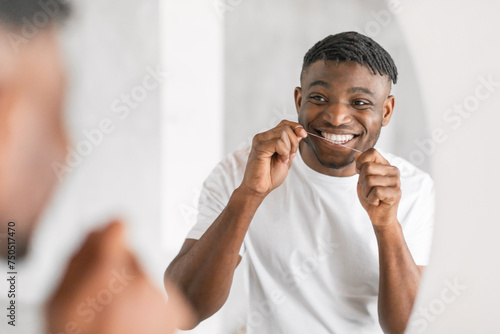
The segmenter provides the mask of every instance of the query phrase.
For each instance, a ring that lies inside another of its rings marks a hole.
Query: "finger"
[[[118,260],[117,259],[126,247],[125,236],[125,228],[123,223],[119,219],[113,220],[98,232],[100,234],[99,247],[99,252],[97,256],[96,260],[102,263],[111,263]]]
[[[290,150],[290,155],[292,155],[296,153],[299,147],[299,143],[302,138],[298,136],[294,130],[290,127],[289,126],[285,126],[284,129],[285,130],[287,134],[291,145]]]
[[[293,128],[295,134],[299,137],[299,141],[308,136],[308,134],[306,130],[305,130],[303,126],[297,123],[296,123],[292,126],[292,130]],[[299,125],[294,125],[297,124]]]
[[[290,155],[295,154],[297,151],[299,147],[299,143],[302,138],[298,137],[294,130],[287,124],[282,125],[276,129],[280,129],[285,132],[288,137],[288,139],[290,143]],[[281,133],[282,138],[283,137],[283,133]]]
[[[125,243],[125,229],[123,223],[116,218],[106,225],[90,233],[77,255],[75,257],[75,263],[80,266],[104,265],[106,263],[115,261],[114,258],[116,255],[121,253],[122,249],[126,248]]]
[[[291,156],[290,145],[285,136],[277,139],[273,139],[263,142],[259,143],[256,149],[258,153],[265,152],[265,156],[272,156],[277,155],[279,161],[284,162],[282,163],[287,163]]]
[[[301,142],[299,141],[308,136],[307,132],[300,123],[295,122],[286,120],[282,120],[278,125],[278,127],[281,126],[285,126],[290,128],[293,132],[293,133],[297,138],[297,142]]]
[[[283,131],[290,127],[286,125],[279,125],[276,127],[256,135],[257,139],[263,142],[268,141],[272,139],[277,139],[281,137]]]
[[[366,199],[368,195],[374,187],[385,187],[400,188],[400,181],[399,177],[393,176],[389,176],[369,175],[362,179],[361,181],[361,177],[359,182],[362,188],[362,194]]]
[[[275,142],[275,150],[278,155],[278,158],[284,163],[288,163],[291,153],[291,143],[288,135],[285,130],[284,132],[283,130],[282,136]]]
[[[369,162],[362,165],[360,171],[358,171],[359,175],[359,182],[363,181],[366,177],[371,175],[376,176],[393,176],[399,178],[400,174],[399,170],[396,166],[378,164],[378,163]]]
[[[74,294],[76,286],[80,286],[80,282],[85,282],[91,279],[100,279],[99,272],[113,264],[122,260],[121,253],[124,247],[124,242],[123,238],[124,230],[123,224],[117,221],[113,222],[89,234],[79,251],[73,256],[69,263],[63,280],[52,298],[59,296],[68,296]]]
[[[307,137],[307,133],[301,124],[299,123],[287,120],[283,120],[279,123],[278,127],[279,126],[285,125],[290,127],[299,138],[303,138]]]
[[[259,150],[265,152],[269,156],[275,153],[282,154],[275,151],[275,147],[273,143],[277,140],[283,141],[287,146],[289,151],[288,156],[289,157],[297,152],[299,145],[299,139],[295,133],[290,126],[286,125],[281,125],[277,127],[263,133],[258,134],[254,138],[253,146]]]
[[[298,123],[284,120],[286,121],[282,121],[279,126],[291,130],[290,135],[291,133],[291,137],[296,137],[298,142],[304,138],[308,135],[306,131],[303,127],[303,126]]]
[[[396,203],[399,199],[401,195],[401,191],[399,188],[381,187],[373,187],[370,192],[366,198],[367,202],[375,206],[379,206],[382,202],[388,205],[392,205]]]
[[[378,163],[379,164],[390,165],[388,161],[375,149],[371,148],[362,153],[356,154],[355,156],[356,166],[356,170],[361,172],[361,168],[363,164],[370,162]]]

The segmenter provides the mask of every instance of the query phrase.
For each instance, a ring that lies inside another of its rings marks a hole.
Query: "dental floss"
[[[360,153],[364,153],[363,152],[353,148],[345,145],[339,144],[333,141],[326,138],[320,136],[316,134],[309,132],[306,131],[308,134],[322,139],[324,140],[340,146],[351,149],[352,150]]]

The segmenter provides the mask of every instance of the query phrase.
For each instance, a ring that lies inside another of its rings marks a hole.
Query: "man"
[[[397,69],[390,55],[372,39],[354,32],[347,32],[327,37],[313,46],[305,55],[301,75],[301,86],[295,89],[295,100],[299,123],[284,120],[275,128],[255,136],[251,148],[233,153],[219,164],[206,181],[200,198],[198,222],[190,232],[179,254],[167,269],[165,276],[181,285],[196,310],[199,322],[211,316],[224,304],[229,292],[234,271],[244,253],[248,260],[249,301],[247,333],[402,333],[408,321],[423,269],[427,265],[433,222],[433,183],[429,176],[402,159],[373,148],[379,137],[381,128],[389,124],[396,100],[391,94],[391,82],[397,82]]]
[[[1,235],[7,234],[10,226],[16,231],[8,237],[15,239],[15,252],[8,253],[7,238],[0,239],[1,257],[17,263],[25,256],[33,230],[51,195],[57,182],[57,176],[51,168],[54,161],[64,161],[67,143],[63,122],[64,74],[57,41],[56,22],[67,16],[68,8],[64,1],[4,0],[0,2],[0,208]],[[189,308],[170,283],[166,283],[170,299],[168,303],[151,282],[125,244],[122,223],[115,222],[89,236],[82,248],[71,261],[66,274],[47,306],[47,332],[52,334],[59,333],[173,333],[175,327],[189,321]],[[7,325],[8,318],[0,324],[0,328],[23,329],[23,315],[18,313],[17,322]],[[95,301],[91,306],[82,308],[82,302]],[[18,295],[23,289],[22,280],[17,283]],[[95,305],[96,296],[107,303]],[[27,25],[31,25],[37,29],[28,30]],[[7,264],[1,266],[6,270]]]

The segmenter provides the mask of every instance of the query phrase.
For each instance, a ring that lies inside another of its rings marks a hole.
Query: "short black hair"
[[[12,28],[20,28],[27,22],[33,23],[37,16],[47,21],[48,22],[61,21],[67,18],[70,12],[70,7],[67,0],[0,0],[0,24],[5,24]]]
[[[318,42],[305,54],[301,73],[311,64],[319,60],[330,60],[338,62],[344,62],[353,61],[362,65],[366,65],[372,70],[373,74],[387,75],[392,82],[396,84],[398,75],[397,68],[392,58],[387,51],[371,38],[356,32],[351,31],[328,36],[322,40]]]

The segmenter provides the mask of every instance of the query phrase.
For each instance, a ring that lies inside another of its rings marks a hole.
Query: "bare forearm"
[[[256,135],[253,139],[242,182],[239,188],[234,191],[228,204],[219,217],[198,241],[187,240],[178,256],[169,267],[166,273],[167,277],[181,286],[197,311],[200,320],[207,318],[217,311],[224,303],[229,292],[234,272],[240,260],[238,252],[241,247],[246,233],[255,213],[265,197],[272,191],[282,184],[287,175],[297,151],[301,139],[307,137],[307,133],[299,123],[283,120],[278,126],[268,131]]]
[[[388,333],[404,333],[414,302],[417,293],[421,275],[405,242],[400,224],[397,222],[387,227],[381,228],[375,228],[378,243],[380,268],[379,299],[378,306],[380,323],[384,331]]]
[[[261,203],[263,199],[248,194],[245,190],[238,188],[232,195],[229,203],[217,219],[199,240],[184,254],[177,257],[167,269],[166,276],[180,286],[198,312],[200,321],[209,317],[217,311],[223,305],[227,298],[232,282],[234,272],[240,260],[239,252],[250,223],[257,209]]]

